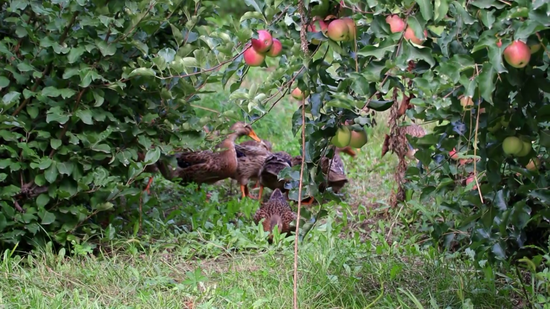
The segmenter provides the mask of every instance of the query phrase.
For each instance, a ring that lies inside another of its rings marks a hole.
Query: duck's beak
[[[258,142],[261,142],[261,140],[256,134],[252,129],[248,135],[253,139]]]

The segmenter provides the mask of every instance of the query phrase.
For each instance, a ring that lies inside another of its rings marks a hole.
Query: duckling
[[[246,135],[259,142],[261,141],[251,127],[251,126],[242,122],[237,122],[230,128],[233,132],[228,135],[225,140],[218,145],[218,151],[214,152],[209,150],[193,152],[187,152],[176,154],[178,167],[172,174],[172,176],[181,178],[181,184],[187,184],[193,182],[198,184],[197,191],[199,190],[202,183],[211,184],[224,179],[232,177],[236,173],[238,166],[237,153],[235,149],[235,140],[240,137]]]
[[[271,234],[274,227],[277,226],[280,233],[288,233],[291,231],[290,227],[290,223],[295,220],[297,217],[290,207],[283,193],[277,187],[272,193],[269,200],[260,207],[256,212],[253,218],[255,224],[258,224],[261,219],[265,219],[262,224],[265,232],[270,232],[269,240],[271,243],[273,235]]]

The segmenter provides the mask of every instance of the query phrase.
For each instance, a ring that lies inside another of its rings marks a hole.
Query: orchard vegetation
[[[550,3],[545,0],[435,0],[341,0],[247,0],[234,2],[173,0],[0,0],[0,247],[3,253],[3,286],[18,286],[33,292],[25,300],[30,307],[50,305],[69,298],[75,307],[141,303],[154,306],[291,307],[293,239],[276,236],[269,246],[264,233],[251,219],[259,202],[237,198],[227,186],[204,186],[212,195],[206,202],[205,195],[146,171],[160,161],[175,165],[174,152],[207,149],[220,141],[213,132],[225,134],[235,121],[249,122],[261,138],[275,142],[274,148],[304,157],[303,165],[284,170],[280,175],[291,179],[289,198],[295,202],[312,195],[320,203],[312,207],[299,206],[299,307],[434,307],[493,308],[497,306],[547,308],[550,304],[549,247],[550,199],[550,76]],[[361,148],[357,159],[344,158],[350,182],[341,194],[317,190],[324,178],[319,162],[322,156],[333,156],[330,146]],[[67,285],[76,294],[85,293],[85,303],[55,287],[50,302],[38,287]],[[139,301],[124,288],[110,296],[116,280],[130,287],[137,281],[150,292],[139,292]],[[105,267],[124,268],[117,280],[111,272],[94,289],[89,288]],[[412,123],[426,128],[424,137],[405,135],[401,128]],[[0,301],[16,302],[17,288],[1,288]],[[238,279],[256,268],[265,270],[261,275]],[[152,175],[154,179],[150,194],[143,190]],[[33,278],[55,273],[39,285]],[[222,256],[229,261],[224,267],[218,264]],[[94,264],[99,256],[108,264]],[[415,148],[413,160],[406,156]]]

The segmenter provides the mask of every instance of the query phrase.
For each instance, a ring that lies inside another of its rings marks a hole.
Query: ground
[[[76,246],[73,252],[58,251],[50,248],[25,256],[5,252],[0,267],[0,304],[24,308],[94,308],[98,307],[125,308],[291,308],[293,291],[294,238],[275,237],[274,245],[267,244],[266,234],[252,222],[252,215],[259,205],[255,200],[240,200],[236,185],[232,186],[232,196],[226,197],[230,181],[217,186],[203,186],[212,195],[209,202],[205,202],[205,191],[195,195],[193,188],[181,188],[156,176],[150,195],[144,196],[144,224],[132,233],[116,233],[111,229],[110,241],[92,251],[90,247]],[[475,269],[467,256],[459,253],[449,254],[427,245],[427,238],[414,223],[414,215],[421,205],[415,202],[392,210],[387,203],[394,185],[393,177],[396,161],[395,155],[380,157],[387,115],[382,113],[377,116],[379,126],[369,130],[369,142],[354,159],[343,155],[350,183],[344,189],[345,200],[338,204],[332,202],[322,206],[328,211],[327,217],[316,224],[300,243],[298,270],[298,296],[300,308],[518,308],[522,303],[516,278],[504,273],[495,278]],[[275,151],[284,150],[295,156],[299,151],[299,139],[291,134],[291,116],[299,104],[291,99],[285,99],[272,112],[253,126],[259,137],[273,141]],[[234,107],[229,103],[227,91],[217,89],[216,93],[205,96],[197,105],[219,111]],[[263,69],[253,68],[247,81],[260,80]],[[213,111],[196,109],[203,116]]]

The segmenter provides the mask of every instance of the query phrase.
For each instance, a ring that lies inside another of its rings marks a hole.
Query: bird
[[[234,176],[237,170],[238,166],[237,154],[235,148],[235,142],[237,138],[247,135],[259,142],[261,141],[250,125],[243,122],[236,122],[231,128],[232,133],[228,134],[224,141],[217,145],[216,151],[205,150],[201,151],[187,152],[178,153],[176,156],[178,168],[174,170],[170,177],[175,177],[180,178],[182,184],[186,184],[194,182],[198,185],[197,190],[198,192],[202,183],[211,184],[224,179]]]
[[[272,193],[268,201],[263,204],[255,213],[253,219],[256,225],[263,219],[262,226],[263,224],[263,230],[270,233],[269,238],[270,243],[272,240],[272,231],[276,225],[280,234],[291,232],[290,223],[295,220],[296,220],[297,216],[294,211],[290,207],[286,199],[280,189],[276,188]]]

